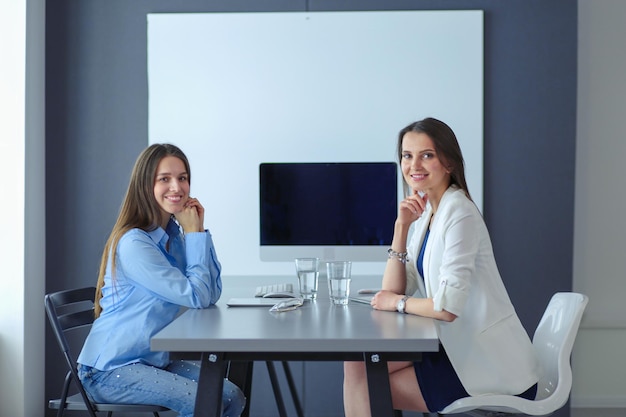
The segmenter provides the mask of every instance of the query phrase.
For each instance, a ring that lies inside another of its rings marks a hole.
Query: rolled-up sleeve
[[[434,310],[439,311],[445,310],[458,316],[462,312],[468,297],[471,283],[470,279],[474,273],[476,259],[479,247],[480,234],[476,230],[476,223],[470,214],[462,216],[454,216],[444,227],[444,243],[443,256],[438,275],[437,287],[433,295]]]

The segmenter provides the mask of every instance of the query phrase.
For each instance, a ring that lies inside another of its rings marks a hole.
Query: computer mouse
[[[298,307],[303,305],[303,298],[290,298],[279,302],[270,308],[270,312],[282,312],[294,310]]]
[[[291,292],[270,292],[263,295],[263,298],[294,298],[295,294]]]

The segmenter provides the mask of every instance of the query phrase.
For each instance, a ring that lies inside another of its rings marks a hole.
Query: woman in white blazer
[[[534,398],[540,370],[530,339],[518,318],[498,272],[487,228],[479,211],[471,199],[465,179],[463,158],[455,134],[445,123],[431,117],[411,124],[400,131],[398,138],[398,156],[408,197],[400,203],[392,242],[380,292],[371,301],[373,308],[434,318],[441,345],[438,353],[424,353],[421,362],[389,362],[390,383],[394,408],[424,412],[437,412],[460,397],[490,393],[519,395],[526,398]],[[346,417],[370,416],[366,374],[363,362],[345,362],[344,367],[344,407]]]

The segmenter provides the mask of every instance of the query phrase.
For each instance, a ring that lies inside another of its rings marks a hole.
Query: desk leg
[[[240,417],[249,417],[250,409],[253,368],[254,363],[251,361],[238,361],[229,363],[228,379],[242,389],[246,399],[246,406]]]
[[[371,415],[378,417],[394,417],[394,412],[392,402],[387,361],[383,358],[381,354],[365,352],[364,355],[365,364],[367,373],[368,387],[370,402]]]
[[[266,361],[267,368],[274,394],[280,417],[286,417],[287,415],[286,410],[279,383],[275,369],[274,363],[271,361]]]
[[[296,409],[296,413],[298,417],[303,417],[304,415],[296,387],[290,368],[288,361],[282,361],[284,371],[288,384],[291,394],[295,409]]]
[[[223,353],[205,353],[201,354],[201,362],[199,379],[194,412],[194,417],[221,417],[222,411],[222,397],[224,378],[226,368],[226,364]]]

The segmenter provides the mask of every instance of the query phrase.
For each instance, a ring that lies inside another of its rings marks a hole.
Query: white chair
[[[561,292],[554,295],[550,301],[533,337],[533,343],[539,359],[542,370],[542,375],[538,383],[538,388],[535,400],[529,400],[511,395],[485,395],[462,398],[451,404],[438,414],[448,414],[465,413],[472,416],[483,417],[518,415],[546,416],[561,408],[568,400],[572,384],[572,372],[570,362],[571,351],[576,337],[583,312],[588,302],[588,297],[582,294],[567,292]]]

